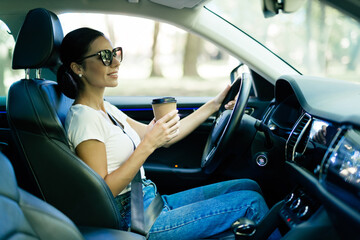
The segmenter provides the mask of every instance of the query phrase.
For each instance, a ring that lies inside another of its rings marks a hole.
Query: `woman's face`
[[[82,75],[83,75],[82,79],[84,83],[86,89],[88,87],[102,88],[109,87],[116,87],[118,84],[118,73],[120,62],[114,57],[111,66],[105,66],[102,62],[99,55],[94,57],[86,58],[84,61]],[[112,44],[107,38],[103,37],[99,37],[93,41],[90,45],[89,50],[85,56],[93,55],[102,50],[112,50],[113,48]]]

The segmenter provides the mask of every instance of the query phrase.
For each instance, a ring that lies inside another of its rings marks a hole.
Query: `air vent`
[[[285,153],[286,160],[293,161],[295,156],[296,150],[298,147],[302,149],[301,151],[305,150],[305,147],[306,141],[301,141],[302,136],[303,136],[306,131],[306,129],[309,125],[311,121],[311,117],[309,114],[305,113],[299,118],[300,119],[296,122],[295,126],[290,134],[286,144],[286,148]],[[300,146],[300,145],[304,145],[305,146]]]

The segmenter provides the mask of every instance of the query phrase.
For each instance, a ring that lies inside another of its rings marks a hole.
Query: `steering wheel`
[[[230,89],[227,95],[224,99],[219,110],[216,120],[213,125],[211,132],[207,140],[204,150],[202,158],[201,166],[203,171],[207,174],[212,174],[220,164],[223,159],[223,156],[227,149],[229,145],[229,141],[233,136],[240,124],[247,104],[250,92],[251,86],[251,80],[250,73],[243,73],[240,77],[235,80]],[[225,110],[225,104],[234,99],[237,93],[239,93],[238,97],[233,110]]]

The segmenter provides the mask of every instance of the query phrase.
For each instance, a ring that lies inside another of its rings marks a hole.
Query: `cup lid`
[[[164,98],[160,98],[154,99],[152,100],[152,104],[168,103],[176,103],[176,99],[173,97],[162,97]]]

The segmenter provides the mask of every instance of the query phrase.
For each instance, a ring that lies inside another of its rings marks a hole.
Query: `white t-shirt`
[[[105,101],[105,110],[121,123],[124,127],[125,134],[120,127],[115,125],[106,115],[103,111],[97,110],[85,105],[77,104],[71,107],[67,115],[65,123],[65,127],[71,150],[75,153],[75,148],[82,142],[88,140],[97,140],[104,143],[106,148],[107,164],[107,170],[109,174],[121,166],[130,156],[134,150],[133,141],[137,147],[141,140],[139,136],[133,128],[126,122],[127,115],[108,102]],[[130,185],[120,193],[123,194],[130,190]],[[142,166],[141,171],[142,178],[145,178],[144,170]]]

